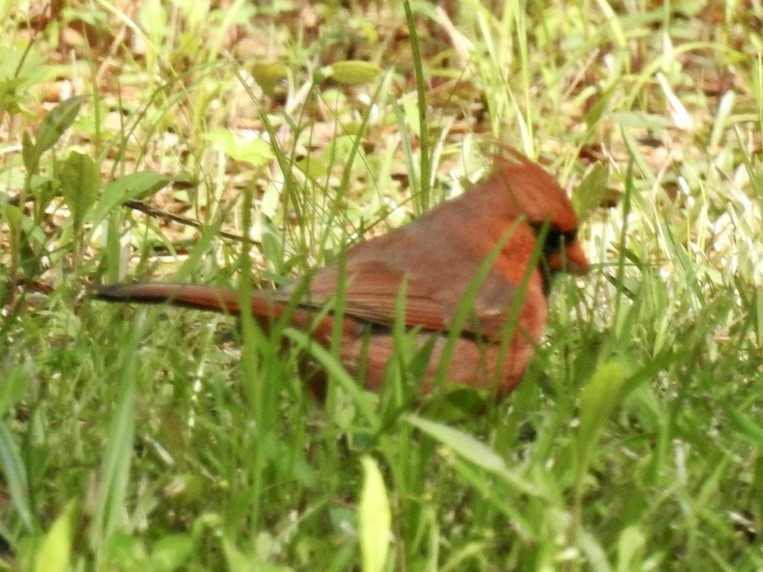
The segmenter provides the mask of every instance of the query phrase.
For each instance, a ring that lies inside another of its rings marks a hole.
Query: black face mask
[[[541,256],[539,262],[539,269],[541,273],[543,281],[543,288],[544,294],[548,295],[553,277],[564,270],[563,268],[551,268],[548,263],[548,257],[551,255],[564,252],[567,245],[571,244],[576,240],[577,234],[577,230],[567,231],[561,231],[545,223],[530,223],[531,228],[534,230],[536,237],[543,237],[543,243]]]

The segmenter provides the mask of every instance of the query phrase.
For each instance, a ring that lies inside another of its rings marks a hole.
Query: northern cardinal
[[[447,353],[444,381],[469,385],[505,394],[518,384],[544,330],[547,314],[547,297],[552,275],[561,271],[584,274],[590,265],[576,237],[578,221],[571,204],[560,185],[538,165],[514,149],[507,149],[507,157],[496,157],[491,177],[462,195],[439,206],[412,223],[348,249],[342,261],[319,269],[304,282],[298,279],[277,290],[251,291],[251,312],[264,327],[286,314],[288,301],[295,295],[303,296],[287,318],[292,326],[310,331],[312,338],[325,347],[330,345],[335,317],[331,312],[317,319],[317,311],[333,299],[340,279],[344,279],[341,359],[347,370],[372,389],[377,389],[385,379],[385,369],[396,348],[392,328],[398,314],[396,306],[401,288],[405,289],[404,323],[423,344],[431,342],[430,357],[423,374],[422,391],[432,390],[449,336],[456,336],[454,351]],[[237,314],[241,312],[237,290],[189,284],[139,283],[96,287],[91,294],[101,301],[162,303]],[[449,332],[463,303],[470,305],[461,331]],[[465,295],[474,280],[478,287],[474,296]],[[511,336],[508,343],[500,344],[504,336]]]

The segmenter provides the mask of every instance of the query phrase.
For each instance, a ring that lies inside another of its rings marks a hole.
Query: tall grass
[[[136,3],[0,4],[5,57],[0,65],[2,152],[0,156],[0,297],[3,301],[0,355],[0,529],[4,568],[128,570],[577,570],[762,570],[763,482],[763,280],[761,143],[763,99],[760,17],[750,8],[581,2],[560,4],[351,2],[307,5],[141,1]],[[379,395],[362,391],[335,358],[287,327],[264,333],[252,322],[165,308],[107,307],[84,299],[87,283],[152,278],[270,288],[333,259],[349,245],[397,226],[453,195],[484,173],[488,145],[497,138],[536,156],[570,188],[583,221],[582,238],[596,268],[584,282],[564,277],[554,285],[548,332],[519,389],[499,405],[463,388],[418,399],[409,374],[418,364],[401,331],[401,355]],[[307,352],[331,373],[326,404],[318,406],[303,383],[299,363]]]

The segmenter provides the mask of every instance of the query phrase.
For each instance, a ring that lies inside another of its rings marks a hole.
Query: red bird
[[[250,312],[265,327],[285,314],[292,296],[302,295],[297,307],[286,317],[291,326],[310,331],[311,336],[324,347],[329,347],[336,317],[330,313],[317,320],[316,313],[336,295],[338,281],[344,278],[341,359],[347,370],[368,387],[376,390],[384,381],[386,367],[396,348],[392,328],[398,314],[396,304],[402,287],[405,293],[405,328],[415,329],[422,344],[434,338],[422,383],[424,393],[433,389],[449,335],[455,337],[455,346],[444,369],[446,382],[460,383],[505,394],[518,384],[542,334],[547,316],[547,296],[553,274],[563,271],[584,274],[590,265],[576,237],[578,220],[570,202],[559,184],[542,168],[517,151],[508,148],[508,158],[496,158],[492,176],[458,198],[440,205],[414,222],[348,249],[341,264],[335,263],[318,270],[305,281],[298,279],[277,290],[252,291]],[[237,314],[241,312],[237,290],[197,285],[138,283],[96,287],[91,294],[97,299],[120,302],[162,303]],[[467,305],[460,330],[451,332],[463,304]],[[466,295],[471,285],[477,290]]]

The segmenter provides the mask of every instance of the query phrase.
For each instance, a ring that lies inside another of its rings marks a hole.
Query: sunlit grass
[[[359,510],[364,481],[374,504],[388,497],[391,523],[386,570],[681,569],[761,570],[763,511],[763,349],[763,179],[760,162],[763,103],[760,22],[751,10],[725,11],[715,6],[614,12],[603,2],[518,7],[467,2],[457,11],[412,5],[413,35],[402,4],[279,6],[146,2],[137,5],[74,7],[45,16],[34,6],[1,6],[9,54],[0,68],[3,152],[0,156],[0,266],[3,270],[0,369],[1,532],[7,566],[114,570],[233,569],[349,570],[374,564],[360,555],[360,532],[379,543],[367,511]],[[584,221],[581,236],[596,267],[584,281],[565,277],[555,284],[547,336],[519,389],[498,406],[465,389],[417,399],[401,365],[379,396],[360,391],[335,359],[290,330],[263,333],[250,322],[174,309],[105,306],[83,299],[88,282],[155,278],[258,287],[277,285],[337,256],[346,246],[404,223],[480,178],[495,138],[536,156],[571,189]],[[26,132],[39,144],[41,118],[71,91],[91,95],[34,162],[20,150]],[[99,174],[94,199],[61,191],[63,165],[82,167],[73,150],[89,158]],[[333,371],[326,405],[313,401],[296,365],[305,351]],[[120,207],[114,189],[202,225],[198,227]],[[369,486],[369,457],[384,480]],[[173,177],[130,179],[137,170]],[[331,67],[353,59],[371,66]]]

